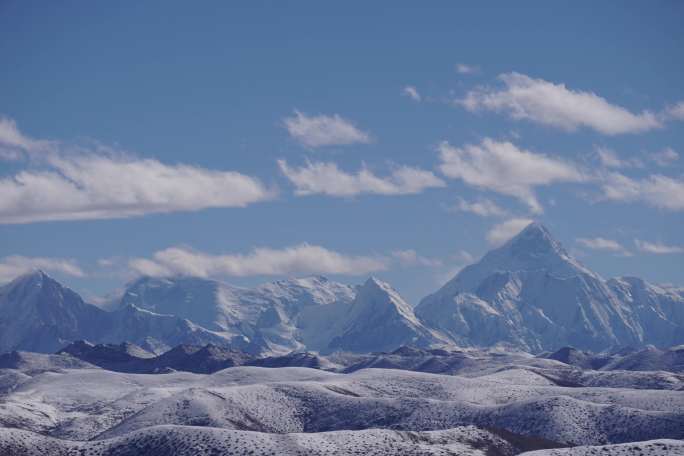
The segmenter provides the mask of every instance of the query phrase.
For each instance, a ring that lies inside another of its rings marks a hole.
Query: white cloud
[[[534,79],[522,74],[513,72],[499,75],[505,87],[500,90],[489,88],[480,88],[467,93],[465,97],[457,102],[470,111],[487,110],[506,113],[512,118],[518,120],[524,119],[570,131],[574,131],[581,127],[591,128],[600,133],[610,135],[648,131],[663,126],[658,116],[648,111],[636,114],[620,106],[612,104],[603,98],[593,93],[568,89],[564,84],[556,84],[540,79]]]
[[[448,269],[440,271],[435,277],[436,281],[440,286],[452,279],[466,266],[473,263],[474,259],[473,255],[463,249],[455,254],[450,256],[450,260],[455,263],[450,265]]]
[[[614,201],[629,202],[643,202],[651,206],[667,210],[676,211],[684,210],[684,181],[661,175],[652,175],[642,179],[635,179],[613,172],[602,176],[602,189],[604,198]]]
[[[496,225],[489,230],[486,236],[487,241],[494,246],[498,246],[503,244],[516,235],[532,222],[533,220],[525,218],[515,218]]]
[[[17,127],[15,121],[9,118],[0,116],[0,160],[18,160],[22,158],[27,154],[39,151],[49,146],[49,142],[32,139],[22,134]]]
[[[20,275],[37,269],[41,269],[50,272],[56,272],[75,277],[83,277],[86,275],[84,272],[73,259],[42,257],[29,257],[14,255],[0,258],[0,283],[9,282]]]
[[[628,256],[632,254],[617,241],[600,237],[595,238],[578,238],[576,241],[581,245],[585,247],[593,250],[597,250],[613,252]]]
[[[665,112],[666,116],[672,119],[679,120],[684,120],[684,101],[681,101],[676,104],[667,108]]]
[[[421,101],[422,97],[414,86],[405,86],[402,90],[402,94],[409,97],[413,100],[419,102]]]
[[[143,258],[132,259],[129,263],[129,267],[139,274],[153,276],[173,276],[177,275],[203,277],[213,277],[230,276],[239,277],[269,275],[316,274],[362,275],[387,269],[387,259],[373,256],[352,256],[329,250],[323,247],[304,243],[295,246],[278,249],[259,247],[246,254],[236,254],[214,255],[196,251],[183,247],[173,247],[154,253],[151,259]]]
[[[662,151],[651,154],[651,158],[660,166],[667,166],[673,162],[679,160],[679,154],[670,147],[666,147]]]
[[[638,168],[643,167],[643,162],[636,158],[621,158],[611,149],[601,146],[596,147],[596,152],[602,165],[609,168]]]
[[[0,179],[0,223],[22,223],[44,221],[117,218],[176,211],[191,211],[213,207],[241,207],[271,198],[272,194],[258,179],[235,172],[210,170],[188,165],[166,165],[156,160],[92,155],[60,156],[54,155],[48,160],[49,166],[44,170],[24,170],[11,177]]]
[[[520,149],[510,142],[500,142],[486,138],[478,145],[468,145],[458,148],[444,142],[439,146],[441,161],[440,169],[445,176],[460,179],[472,186],[515,197],[527,204],[533,213],[539,213],[543,210],[534,193],[534,187],[559,182],[579,182],[584,180],[584,176],[573,164],[554,158]]]
[[[405,250],[401,250],[393,251],[391,255],[394,258],[403,266],[414,266],[437,267],[442,265],[442,260],[435,258],[431,258],[420,256],[414,249],[409,249]]]
[[[480,199],[470,202],[458,197],[455,205],[450,207],[449,210],[456,211],[469,212],[483,217],[498,216],[506,216],[508,212],[489,199]]]
[[[0,146],[3,147],[23,149],[25,150],[30,149],[34,146],[34,141],[22,134],[18,129],[15,122],[11,119],[4,117],[0,117]]]
[[[330,162],[308,162],[305,166],[298,168],[292,168],[283,160],[279,160],[278,164],[282,172],[296,187],[296,194],[301,195],[324,194],[332,196],[352,196],[365,193],[388,195],[396,195],[417,194],[428,188],[445,186],[444,182],[436,176],[432,172],[406,166],[396,167],[388,177],[379,177],[365,167],[355,173],[348,173],[338,168],[337,164]]]
[[[473,255],[468,252],[464,250],[461,250],[451,256],[451,260],[452,259],[456,261],[460,261],[466,264],[470,264],[473,263],[474,259]]]
[[[20,133],[13,121],[3,118],[0,122],[0,146],[13,147],[23,153],[35,154],[30,167],[14,174],[0,177],[0,224],[24,223],[46,221],[117,218],[176,211],[191,211],[213,207],[239,207],[273,198],[274,192],[266,188],[258,179],[231,171],[218,171],[182,164],[167,165],[154,159],[137,158],[96,143],[81,148],[55,142],[31,139]]]
[[[638,250],[645,253],[656,254],[677,254],[684,253],[684,247],[680,246],[675,246],[667,245],[657,242],[651,242],[635,239],[634,241],[636,246]]]
[[[324,115],[310,116],[295,110],[294,116],[285,118],[284,123],[287,130],[291,137],[307,147],[315,148],[325,146],[360,144],[370,143],[372,140],[369,134],[359,129],[352,123],[336,114],[330,116]]]
[[[463,63],[459,63],[454,66],[458,74],[474,74],[479,72],[479,67],[475,65],[471,65]]]

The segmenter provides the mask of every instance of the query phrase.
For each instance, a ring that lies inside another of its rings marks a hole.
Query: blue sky
[[[279,2],[57,2],[3,1],[0,8],[0,281],[31,267],[42,267],[88,297],[109,292],[139,274],[205,276],[248,285],[285,276],[318,272],[354,284],[371,274],[391,282],[413,305],[461,267],[504,240],[529,220],[540,220],[584,263],[604,276],[639,275],[651,281],[684,284],[684,58],[684,6],[681,2],[473,3],[437,2],[428,7],[406,2],[301,2],[286,4]]]

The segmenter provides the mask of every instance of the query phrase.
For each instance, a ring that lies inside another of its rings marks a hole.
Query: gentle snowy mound
[[[599,446],[582,446],[570,448],[540,450],[523,453],[524,456],[593,456],[595,455],[606,456],[684,456],[684,441],[663,439],[661,440],[655,440],[623,444]]]
[[[234,367],[210,375],[179,373],[160,375],[126,374],[96,369],[79,369],[40,373],[32,377],[16,375],[9,380],[15,383],[0,401],[0,427],[12,427],[70,440],[99,440],[120,437],[158,425],[197,426],[280,434],[329,432],[338,430],[375,428],[408,431],[430,431],[472,425],[482,428],[495,428],[531,438],[540,438],[571,445],[616,443],[663,438],[684,438],[684,395],[679,391],[617,388],[561,387],[542,375],[527,369],[507,369],[472,377],[450,376],[386,369],[365,369],[349,374],[338,374],[315,369],[286,367],[282,368]]]
[[[527,439],[498,432],[488,431],[472,427],[464,427],[432,432],[412,432],[375,429],[371,430],[343,431],[309,434],[271,434],[203,427],[173,426],[155,426],[117,438],[88,442],[68,441],[56,439],[25,431],[10,429],[0,429],[0,454],[21,454],[27,456],[86,454],[90,456],[137,456],[143,454],[166,455],[249,455],[253,456],[268,455],[294,456],[299,455],[374,455],[378,456],[393,455],[417,456],[442,455],[462,455],[481,456],[496,455],[505,456],[518,454],[526,449],[547,448],[552,444],[539,439]]]

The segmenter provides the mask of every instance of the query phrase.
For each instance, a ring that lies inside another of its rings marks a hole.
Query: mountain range
[[[505,346],[536,353],[556,350],[566,345],[596,352],[616,347],[671,346],[684,343],[684,288],[652,285],[638,278],[624,277],[605,280],[573,258],[543,225],[534,222],[502,246],[486,254],[480,261],[461,270],[456,276],[413,308],[388,284],[372,277],[360,286],[345,285],[320,276],[282,280],[251,288],[237,287],[213,280],[186,277],[166,278],[143,277],[129,284],[118,303],[109,311],[85,302],[79,295],[39,270],[25,275],[0,288],[0,352],[19,350],[53,353],[76,340],[115,344],[130,342],[155,355],[181,344],[226,347],[255,355],[275,355],[307,350],[324,354],[339,351],[364,353],[395,350],[404,344],[420,348]]]

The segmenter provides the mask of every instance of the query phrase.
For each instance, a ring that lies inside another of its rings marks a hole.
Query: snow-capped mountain
[[[179,316],[218,333],[230,340],[242,339],[249,342],[257,351],[281,353],[307,348],[317,350],[324,350],[333,336],[336,322],[350,307],[355,295],[354,287],[331,281],[319,275],[271,282],[252,289],[236,287],[218,281],[195,278],[175,278],[169,279],[141,278],[128,288],[122,298],[122,306],[131,305],[154,312]]]
[[[227,344],[233,341],[178,316],[157,314],[128,304],[112,312],[108,312],[86,302],[74,291],[62,285],[42,271],[35,271],[19,277],[0,289],[0,352],[15,350],[43,352],[55,352],[73,341],[82,339],[98,342],[116,343],[131,342],[158,353],[182,343],[205,345],[209,343]]]
[[[415,310],[418,317],[425,325],[443,331],[457,344],[483,346],[506,344],[534,352],[557,349],[566,345],[596,351],[616,346],[638,346],[651,343],[662,346],[675,345],[684,341],[684,298],[674,291],[652,286],[640,281],[621,279],[606,281],[573,258],[542,224],[532,223],[503,246],[488,253],[477,263],[466,267],[438,291],[422,300]]]
[[[21,350],[41,352],[54,352],[73,340],[81,338],[91,339],[99,336],[106,325],[108,314],[95,306],[85,303],[77,293],[59,283],[41,271],[36,271],[19,277],[0,289],[0,351]]]
[[[340,334],[333,339],[329,345],[329,349],[357,352],[386,351],[392,351],[405,344],[422,347],[445,342],[436,332],[431,330],[418,321],[412,309],[390,285],[375,278],[371,277],[359,289],[355,299],[347,314],[340,324]]]

